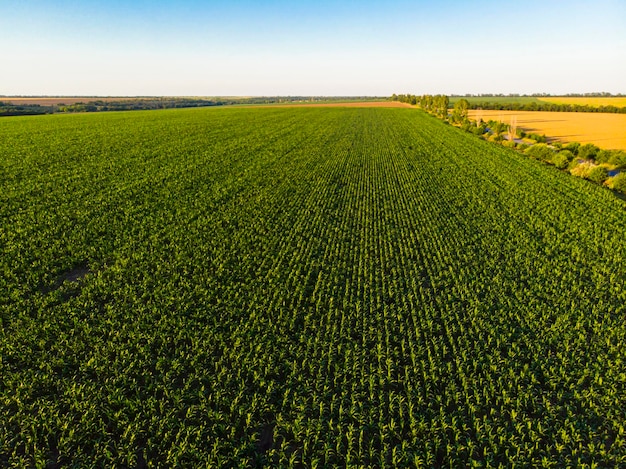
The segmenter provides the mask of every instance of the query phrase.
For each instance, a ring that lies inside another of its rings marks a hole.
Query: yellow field
[[[475,119],[479,117],[483,120],[498,120],[507,124],[511,124],[512,118],[516,123],[517,127],[529,133],[545,134],[550,140],[569,142],[592,143],[603,149],[621,149],[626,150],[626,114],[557,112],[523,111],[502,111],[472,110],[468,112],[470,118]]]
[[[626,97],[542,97],[537,99],[545,102],[557,104],[565,104],[578,105],[582,106],[586,105],[594,107],[603,106],[608,106],[610,105],[618,107],[626,107]]]

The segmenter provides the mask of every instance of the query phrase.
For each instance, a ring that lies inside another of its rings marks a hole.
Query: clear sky
[[[355,95],[388,96],[394,93],[564,93],[603,91],[626,94],[626,0],[532,0],[520,3],[485,0],[374,1],[196,0],[0,0],[0,95],[170,95],[205,96],[312,95]]]

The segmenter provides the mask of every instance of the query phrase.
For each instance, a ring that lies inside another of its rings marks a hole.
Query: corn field
[[[222,108],[8,118],[0,122],[0,467],[615,467],[626,465],[626,204],[608,191],[504,148],[478,140],[416,109],[286,108]]]

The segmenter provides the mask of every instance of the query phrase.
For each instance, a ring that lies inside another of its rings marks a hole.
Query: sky
[[[428,94],[533,93],[560,94],[594,92],[626,93],[626,0],[532,0],[523,2],[439,0],[417,1],[237,0],[125,0],[0,0],[0,95],[99,96],[389,96],[394,93]]]

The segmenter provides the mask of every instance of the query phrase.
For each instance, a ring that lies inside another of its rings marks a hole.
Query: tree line
[[[514,100],[520,96],[510,95],[511,101],[506,100],[504,95],[495,95],[493,96],[484,96],[485,100],[477,101],[474,99],[469,100],[463,99],[467,104],[468,109],[524,111],[578,112],[617,113],[626,113],[626,107],[620,107],[613,105],[604,105],[596,106],[572,104],[553,103],[532,101],[525,102]],[[435,114],[444,116],[441,111],[442,107],[445,101],[446,108],[450,108],[450,101],[448,97],[444,95],[428,95],[394,94],[390,98],[391,101],[397,101],[411,104],[412,105],[418,105],[429,112],[433,108],[437,109],[441,112]],[[587,96],[596,96],[595,94],[584,95]],[[597,96],[604,96],[599,93]],[[489,99],[494,97],[499,99]]]
[[[439,117],[447,117],[450,102],[448,96],[439,94],[437,95],[422,95],[420,96],[408,94],[402,94],[398,95],[394,93],[390,99],[393,101],[408,103],[412,105],[419,105],[423,110]]]
[[[222,105],[227,103],[218,100],[214,100],[190,98],[139,98],[135,99],[128,99],[117,101],[93,100],[66,105],[62,104],[46,105],[34,104],[14,104],[0,101],[0,116],[40,115],[58,113],[94,112],[111,111],[144,110],[214,106]]]
[[[595,106],[571,104],[547,103],[527,102],[529,103],[517,102],[505,102],[481,101],[479,102],[473,102],[469,103],[470,109],[495,110],[530,111],[572,112],[587,112],[610,113],[626,113],[626,107],[619,107],[612,105],[607,105]]]

